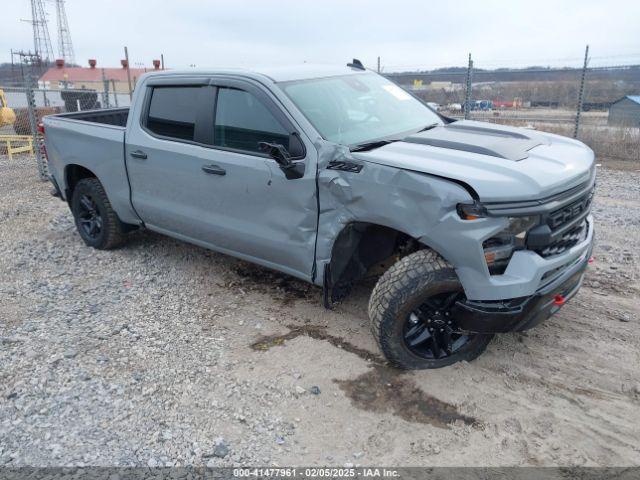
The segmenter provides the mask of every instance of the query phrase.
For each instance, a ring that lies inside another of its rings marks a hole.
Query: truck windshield
[[[352,146],[387,138],[400,138],[423,128],[428,125],[443,123],[437,114],[392,82],[374,73],[357,74],[279,83],[281,88],[325,139],[341,144]]]

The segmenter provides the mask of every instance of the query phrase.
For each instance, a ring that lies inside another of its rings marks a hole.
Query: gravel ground
[[[50,185],[38,181],[34,161],[24,157],[10,161],[2,155],[0,171],[0,465],[58,466],[63,465],[334,465],[638,465],[640,457],[640,326],[639,321],[640,171],[601,169],[595,209],[599,241],[585,287],[558,315],[530,332],[499,336],[478,360],[435,371],[400,373],[384,365],[369,333],[366,311],[369,287],[363,286],[333,312],[321,308],[320,290],[292,279],[216,253],[147,232],[136,232],[127,247],[104,253],[83,246],[66,205],[49,195]]]

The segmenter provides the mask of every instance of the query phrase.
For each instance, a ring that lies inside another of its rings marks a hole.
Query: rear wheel
[[[423,369],[444,367],[463,360],[471,361],[483,352],[493,336],[462,331],[457,325],[451,310],[457,301],[464,299],[464,292],[452,266],[431,250],[420,250],[398,261],[380,278],[373,291],[369,304],[369,313],[373,333],[386,358],[395,366],[406,369]]]
[[[73,191],[71,202],[71,209],[77,229],[81,237],[86,244],[97,249],[111,249],[122,245],[126,239],[126,234],[124,226],[113,209],[99,180],[95,178],[86,178],[79,181]]]

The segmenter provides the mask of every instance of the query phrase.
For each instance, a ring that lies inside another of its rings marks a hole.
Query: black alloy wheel
[[[451,309],[459,299],[464,298],[461,291],[441,293],[430,297],[408,315],[404,328],[403,335],[405,346],[414,354],[425,359],[441,359],[453,355],[472,340],[473,335],[462,332],[458,329],[451,313]]]
[[[78,221],[83,234],[88,238],[94,240],[98,239],[102,231],[103,225],[103,220],[95,201],[90,195],[85,193],[80,196],[78,206]]]
[[[70,206],[78,232],[85,244],[94,248],[106,250],[118,247],[125,242],[127,227],[119,219],[110,202],[102,185],[97,178],[83,178],[74,187],[71,195]]]
[[[465,298],[464,290],[453,267],[434,251],[429,249],[422,249],[401,258],[384,273],[374,288],[369,304],[369,314],[372,332],[386,358],[392,365],[404,369],[424,369],[441,368],[462,361],[472,361],[485,350],[494,335],[475,333],[461,330],[456,323],[453,307]]]

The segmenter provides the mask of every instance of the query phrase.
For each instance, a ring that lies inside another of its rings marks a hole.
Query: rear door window
[[[196,117],[198,110],[199,93],[202,87],[198,86],[172,86],[170,87],[154,87],[151,96],[146,126],[151,132],[161,136],[190,141],[194,140]]]
[[[287,131],[273,115],[267,107],[253,95],[243,90],[231,88],[219,88],[216,108],[214,138],[214,145],[221,147],[249,152],[259,152],[258,144],[261,142],[278,143],[289,149],[289,135]]]

